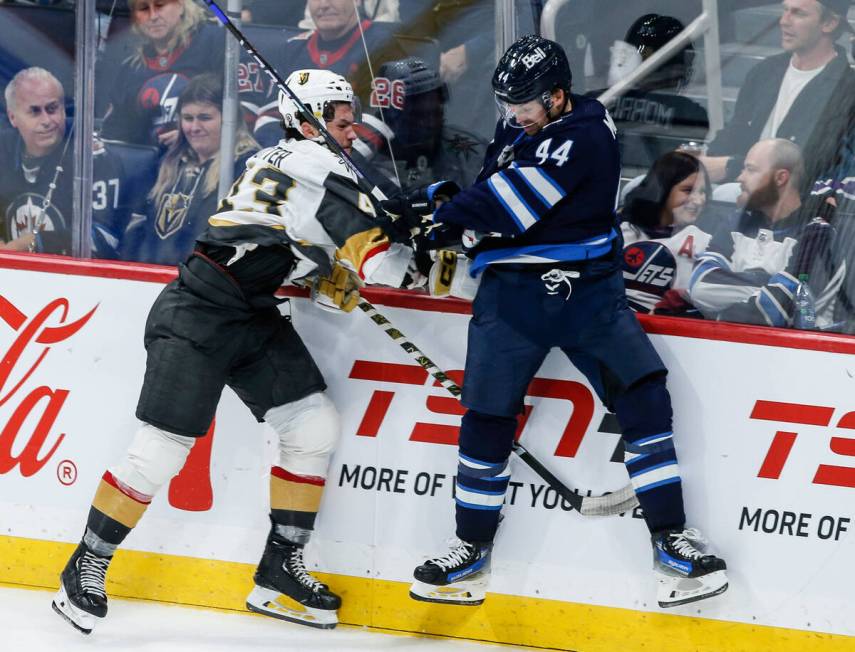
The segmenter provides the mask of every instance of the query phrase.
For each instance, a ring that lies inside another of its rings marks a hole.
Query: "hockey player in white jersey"
[[[64,570],[53,608],[79,630],[87,634],[107,612],[105,577],[114,552],[140,519],[158,490],[180,471],[195,440],[207,432],[225,384],[233,388],[258,421],[266,421],[279,436],[279,455],[270,475],[271,527],[246,605],[250,610],[275,617],[321,628],[335,627],[341,598],[307,572],[302,556],[320,504],[331,455],[339,436],[339,414],[325,392],[324,378],[289,320],[280,313],[274,292],[285,282],[310,284],[315,299],[349,312],[356,304],[361,283],[403,285],[412,250],[389,239],[376,222],[378,212],[345,161],[324,144],[318,131],[292,100],[282,95],[279,104],[287,137],[251,158],[185,264],[179,266],[179,278],[166,286],[150,311],[145,330],[147,366],[136,415],[142,422],[126,454],[103,474],[89,513],[83,538]],[[319,121],[353,120],[353,91],[345,79],[329,71],[305,70],[292,73],[288,84]]]

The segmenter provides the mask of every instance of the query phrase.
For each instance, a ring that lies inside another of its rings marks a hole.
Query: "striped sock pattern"
[[[653,531],[683,523],[685,519],[683,506],[681,478],[671,430],[641,438],[631,443],[625,441],[625,450],[624,461],[649,528]]]
[[[509,463],[507,459],[499,463],[480,460],[460,453],[456,482],[455,495],[458,529],[458,537],[466,541],[491,541],[495,533],[510,478]]]

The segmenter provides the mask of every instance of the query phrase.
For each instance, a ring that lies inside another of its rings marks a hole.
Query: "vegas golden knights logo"
[[[177,193],[166,193],[161,197],[157,211],[155,223],[155,230],[160,239],[166,239],[182,228],[186,221],[189,207],[192,200],[192,195]]]
[[[308,82],[309,78],[309,72],[301,72],[298,81],[300,85],[304,85]]]

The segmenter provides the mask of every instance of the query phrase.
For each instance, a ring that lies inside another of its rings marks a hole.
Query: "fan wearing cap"
[[[484,234],[470,252],[470,274],[482,278],[472,307],[462,398],[466,411],[462,419],[455,490],[457,543],[448,554],[429,559],[415,569],[410,595],[417,600],[473,605],[483,602],[489,579],[492,548],[510,478],[509,458],[528,385],[552,348],[559,348],[587,379],[622,426],[626,466],[652,538],[659,581],[659,605],[667,607],[713,596],[728,588],[724,560],[704,552],[698,530],[685,527],[681,477],[674,445],[670,397],[666,385],[666,369],[626,302],[620,260],[621,244],[615,211],[620,165],[614,124],[600,102],[571,93],[571,70],[564,50],[555,42],[530,34],[513,43],[499,61],[491,82],[502,116],[475,183],[435,209],[433,221]]]
[[[855,75],[849,65],[846,52],[834,42],[846,31],[853,31],[846,17],[852,0],[783,0],[781,17],[779,23],[783,53],[766,58],[750,71],[741,87],[732,118],[710,143],[704,162],[713,182],[735,179],[741,170],[746,153],[758,141],[769,138],[782,138],[798,144],[804,153],[806,169],[813,170],[817,165],[815,159],[824,142],[838,137],[831,127],[842,108],[839,103],[831,107],[830,98],[842,92],[844,97],[852,97]]]

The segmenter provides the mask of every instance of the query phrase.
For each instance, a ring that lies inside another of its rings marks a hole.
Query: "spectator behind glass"
[[[710,191],[710,183],[705,169],[698,159],[688,154],[676,151],[667,153],[658,159],[640,184],[628,194],[621,216],[621,228],[624,241],[623,275],[630,307],[637,312],[679,314],[694,312],[687,302],[689,280],[697,256],[705,250],[712,236],[696,225],[704,210]]]
[[[221,108],[223,99],[222,82],[218,75],[206,74],[192,79],[179,96],[176,110],[179,121],[179,135],[163,158],[155,184],[148,196],[145,213],[128,229],[125,259],[168,265],[175,265],[185,260],[192,252],[196,238],[207,226],[209,217],[217,211],[217,195],[220,165],[220,145],[222,126]],[[238,125],[233,162],[233,178],[237,177],[244,168],[247,159],[259,149],[242,122]]]
[[[298,69],[317,69],[330,70],[346,78],[363,106],[367,104],[373,82],[366,57],[366,48],[370,56],[370,65],[374,71],[385,61],[404,58],[406,54],[397,42],[389,25],[362,18],[359,13],[362,4],[361,0],[308,0],[307,7],[316,26],[315,30],[293,37],[284,43],[282,52],[272,63],[283,76]],[[275,144],[281,136],[277,106],[278,90],[270,86],[266,75],[258,73],[265,89],[260,95],[250,98],[250,94],[242,94],[241,99],[247,107],[259,107],[253,133],[258,141],[266,146]]]
[[[74,180],[72,135],[67,132],[64,89],[53,74],[42,68],[32,67],[19,71],[4,90],[9,121],[13,128],[0,133],[0,158],[6,163],[0,181],[0,237],[6,244],[2,248],[61,254],[70,254]],[[92,256],[98,258],[117,258],[118,237],[124,230],[128,214],[123,193],[125,174],[120,158],[96,141],[93,157]]]
[[[373,21],[388,22],[395,22],[399,21],[399,0],[363,0],[363,13],[365,17]],[[298,23],[301,28],[312,30],[316,28],[307,3],[302,20]],[[281,0],[272,0],[276,2],[281,2]]]
[[[813,158],[821,148],[821,143],[837,136],[829,127],[830,120],[823,116],[824,109],[833,114],[839,112],[839,107],[829,106],[829,99],[839,86],[849,90],[855,86],[855,73],[850,69],[845,51],[834,43],[845,30],[852,30],[845,17],[851,0],[784,0],[780,24],[784,53],[767,58],[750,71],[739,93],[732,120],[714,136],[704,161],[713,182],[732,179],[739,173],[745,153],[756,141],[776,137],[790,140],[802,147],[808,158],[805,163],[809,170],[814,168]]]
[[[222,74],[224,62],[224,38],[222,29],[206,21],[204,9],[192,0],[127,0],[131,13],[132,29],[111,41],[100,64],[96,91],[99,101],[97,116],[106,116],[102,132],[103,137],[141,144],[168,146],[179,137],[175,107],[176,100],[191,77],[207,72]]]
[[[398,181],[405,192],[441,179],[454,181],[462,186],[471,184],[480,169],[487,144],[477,136],[447,123],[445,117],[446,89],[438,73],[417,56],[383,64],[378,71],[378,83],[370,99],[371,113],[365,115],[358,129],[361,140],[356,143],[356,148],[397,187]],[[392,156],[397,167],[393,166]]]
[[[618,134],[622,141],[622,163],[647,168],[660,156],[674,148],[677,140],[704,140],[709,128],[707,112],[702,106],[681,94],[690,81],[693,73],[695,54],[693,46],[689,44],[661,66],[646,76],[632,88],[616,99],[608,108],[618,128]],[[609,88],[624,79],[646,60],[683,30],[685,26],[674,17],[651,13],[639,17],[629,29],[623,40],[616,40],[612,46],[608,82]],[[635,132],[639,146],[627,148],[624,135],[628,131]],[[590,92],[592,98],[601,95],[606,89]]]
[[[784,139],[768,139],[755,144],[746,155],[743,169],[738,178],[741,190],[737,203],[740,209],[717,228],[706,251],[699,256],[689,284],[690,299],[707,318],[784,327],[792,324],[794,295],[800,274],[807,272],[816,298],[817,326],[826,328],[845,318],[846,307],[840,299],[840,291],[846,264],[846,252],[841,251],[827,229],[815,230],[813,224],[807,224],[801,209],[799,190],[805,165],[798,145]]]

